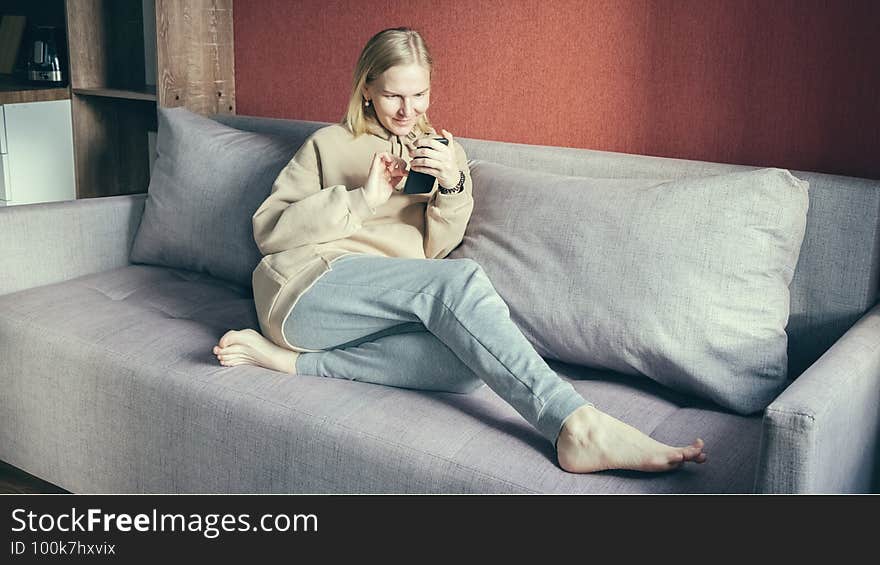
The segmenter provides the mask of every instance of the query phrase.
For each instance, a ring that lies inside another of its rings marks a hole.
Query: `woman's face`
[[[428,69],[416,63],[390,67],[370,84],[365,86],[364,97],[370,101],[381,124],[394,135],[403,136],[409,134],[422,114],[427,111],[430,100],[430,77]]]

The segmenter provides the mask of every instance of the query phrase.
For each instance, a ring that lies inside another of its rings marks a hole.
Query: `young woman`
[[[556,446],[560,467],[573,473],[613,469],[663,471],[706,460],[701,439],[686,447],[668,447],[596,409],[548,367],[510,320],[508,309],[478,264],[468,259],[442,259],[461,242],[473,207],[470,174],[465,153],[449,131],[441,130],[449,145],[441,144],[428,120],[432,60],[421,36],[413,30],[400,28],[381,31],[367,42],[358,62],[345,121],[313,133],[279,175],[270,195],[253,216],[255,240],[265,256],[253,274],[254,295],[262,334],[250,329],[228,331],[213,350],[222,365],[252,364],[288,373],[336,377],[401,387],[467,393],[486,383]],[[436,176],[437,186],[428,194],[402,193],[408,170]]]

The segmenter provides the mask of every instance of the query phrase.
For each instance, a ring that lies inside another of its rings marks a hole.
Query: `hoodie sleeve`
[[[424,241],[424,249],[426,258],[442,258],[449,254],[462,240],[473,209],[472,182],[465,152],[459,143],[454,141],[457,161],[460,169],[465,175],[464,191],[456,194],[443,194],[436,188],[426,210],[426,235]]]
[[[319,153],[314,141],[310,137],[274,181],[270,195],[255,212],[252,219],[256,244],[263,255],[267,255],[309,244],[324,243],[348,237],[362,227],[362,222],[376,213],[368,204],[362,186],[349,191],[343,184],[322,188]]]

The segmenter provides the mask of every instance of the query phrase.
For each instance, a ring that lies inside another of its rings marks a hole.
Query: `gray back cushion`
[[[143,216],[131,251],[131,261],[201,272],[247,287],[251,286],[252,272],[262,257],[253,238],[252,215],[269,194],[275,178],[292,157],[303,140],[242,131],[228,127],[182,108],[159,108],[158,156],[153,169]]]
[[[698,396],[746,415],[765,408],[787,384],[786,325],[789,314],[789,290],[805,229],[808,204],[807,185],[779,168],[673,180],[611,179],[565,176],[519,169],[484,161],[471,161],[475,208],[463,242],[450,257],[470,257],[482,265],[509,307],[513,319],[542,356],[580,365],[611,369],[624,374],[645,375],[673,389]]]
[[[789,327],[789,375],[795,377],[817,360],[849,327],[877,301],[880,272],[880,181],[801,171],[791,171],[797,178],[807,181],[810,187],[810,204],[805,235],[796,272],[790,288],[791,300]],[[603,178],[666,178],[702,177],[757,169],[753,167],[567,148],[502,143],[489,141],[460,139],[470,159],[481,159],[526,169],[548,171],[569,175]]]
[[[876,302],[880,275],[880,181],[800,171],[791,171],[798,178],[810,184],[810,201],[806,230],[798,264],[790,289],[791,300],[788,333],[789,376],[795,376],[810,365]],[[752,167],[579,149],[528,145],[462,138],[458,138],[470,158],[494,162],[529,170],[584,177],[619,178],[673,179],[696,176],[709,176],[756,169]],[[296,144],[327,123],[240,116],[213,116],[217,121],[244,130],[269,133],[285,137]]]

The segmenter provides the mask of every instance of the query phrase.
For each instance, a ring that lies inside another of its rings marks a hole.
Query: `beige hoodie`
[[[459,167],[465,174],[465,190],[457,194],[440,194],[436,184],[430,194],[409,195],[396,190],[385,204],[373,210],[367,203],[363,189],[374,153],[385,151],[410,162],[407,146],[412,146],[417,136],[398,137],[372,121],[368,132],[356,138],[344,125],[336,124],[320,129],[308,138],[275,180],[270,195],[254,213],[253,222],[255,241],[264,256],[252,276],[256,310],[263,335],[280,346],[297,351],[309,351],[287,342],[282,331],[284,321],[301,295],[330,269],[330,262],[343,255],[359,253],[390,257],[419,258],[444,258],[460,243],[473,208],[472,185],[466,154],[458,143],[453,144]]]

